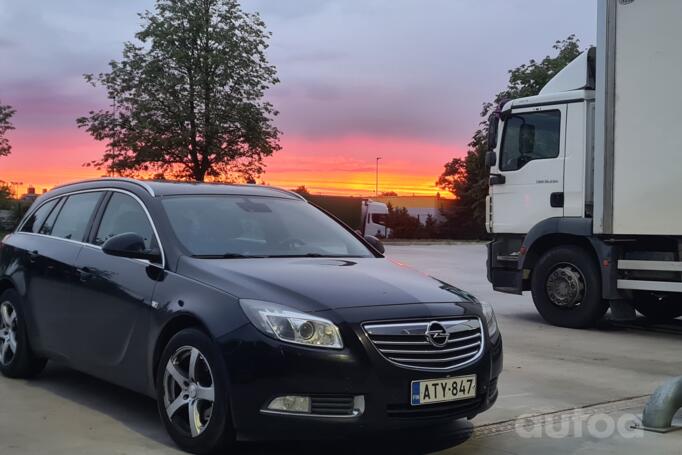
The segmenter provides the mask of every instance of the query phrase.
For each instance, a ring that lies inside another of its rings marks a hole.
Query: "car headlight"
[[[481,302],[483,313],[488,329],[489,336],[492,338],[498,331],[498,326],[493,308],[489,303]]]
[[[248,319],[261,331],[268,335],[285,342],[315,347],[334,349],[343,349],[343,343],[338,328],[329,320],[291,309],[285,306],[268,302],[240,299],[240,304]]]

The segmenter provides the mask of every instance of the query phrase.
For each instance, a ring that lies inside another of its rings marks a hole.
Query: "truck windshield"
[[[550,111],[514,114],[505,122],[505,126],[500,159],[500,171],[512,171],[520,169],[532,160],[556,158],[559,154],[560,146],[561,112],[557,110]]]
[[[375,257],[363,244],[333,219],[304,201],[270,197],[221,195],[194,195],[190,196],[168,196],[161,201],[177,238],[192,256],[210,258],[283,257]]]

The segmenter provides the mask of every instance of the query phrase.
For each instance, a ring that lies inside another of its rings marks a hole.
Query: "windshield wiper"
[[[237,259],[260,258],[264,258],[268,256],[248,255],[236,253],[224,253],[226,254],[210,255],[212,254],[206,255],[200,254],[196,255],[192,255],[193,258],[204,259]]]

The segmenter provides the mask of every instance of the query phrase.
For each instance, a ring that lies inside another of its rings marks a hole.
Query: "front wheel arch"
[[[185,329],[194,328],[199,330],[205,334],[210,338],[214,339],[204,324],[198,318],[191,314],[183,313],[174,317],[165,323],[156,340],[150,367],[151,372],[152,384],[156,385],[158,363],[163,352],[168,343],[174,335]]]
[[[595,250],[591,242],[586,237],[567,234],[560,234],[549,234],[538,239],[533,242],[525,253],[523,263],[519,266],[524,270],[530,271],[523,281],[523,291],[531,290],[532,275],[536,264],[547,252],[554,248],[566,246],[579,248],[588,253],[590,258],[598,265],[599,261]]]

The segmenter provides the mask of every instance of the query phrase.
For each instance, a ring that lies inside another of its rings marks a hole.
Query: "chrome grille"
[[[368,337],[377,350],[387,359],[393,363],[406,368],[426,370],[449,370],[470,362],[479,357],[483,350],[484,339],[480,319],[454,319],[445,320],[406,322],[366,323],[363,327]]]

